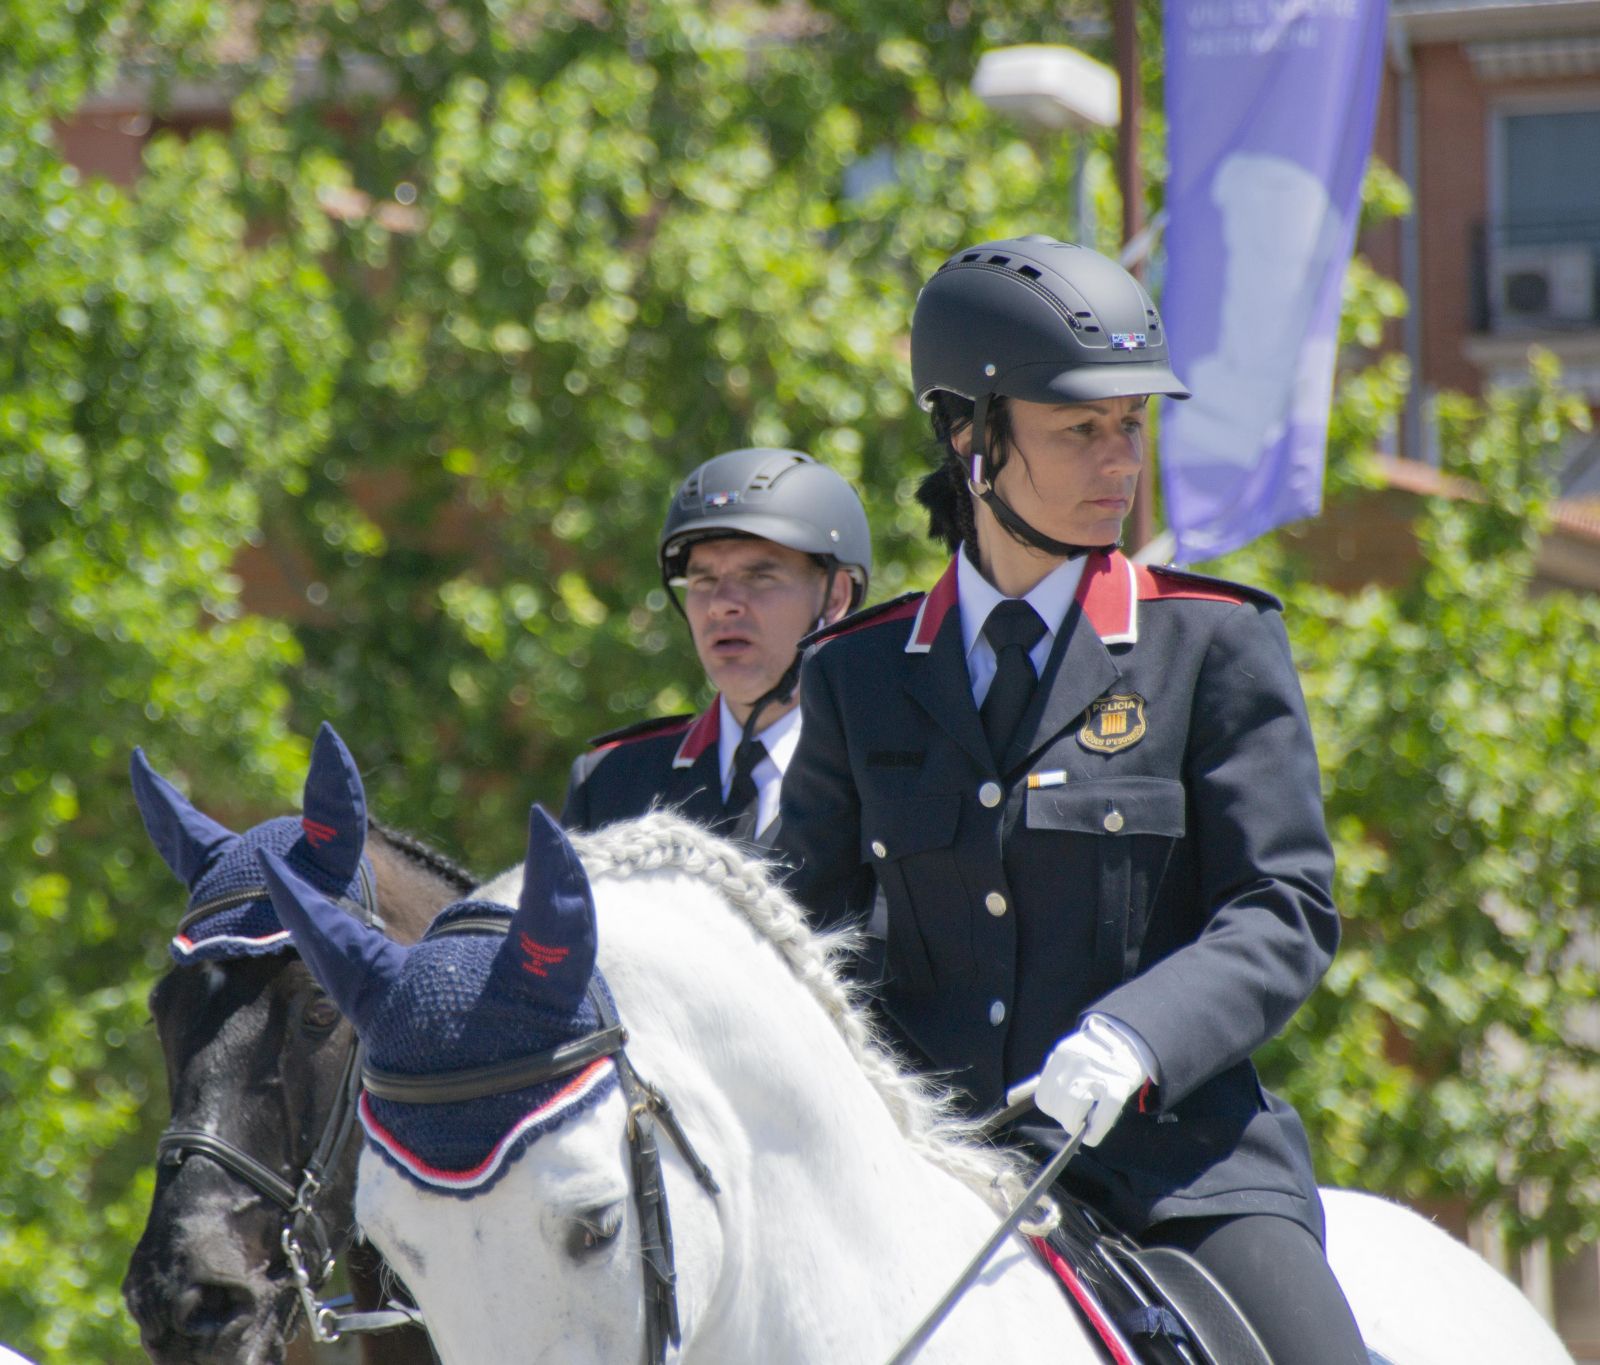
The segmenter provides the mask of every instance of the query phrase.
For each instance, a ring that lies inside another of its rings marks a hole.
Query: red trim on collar
[[[1202,600],[1237,604],[1249,599],[1249,590],[1217,580],[1187,574],[1165,567],[1150,567],[1132,562],[1119,552],[1091,554],[1086,561],[1076,597],[1092,627],[1105,644],[1130,644],[1138,639],[1138,603],[1162,600]]]
[[[1144,595],[1141,590],[1136,593],[1135,566],[1118,551],[1108,553],[1097,551],[1087,556],[1075,597],[1096,634],[1106,643],[1130,643],[1137,637],[1137,600]]]
[[[909,653],[927,653],[951,608],[956,605],[958,598],[958,569],[957,560],[953,557],[943,575],[923,600],[905,649]]]
[[[720,732],[721,699],[719,695],[709,708],[690,725],[683,738],[673,759],[673,768],[683,768],[691,766],[710,747],[718,743]]]

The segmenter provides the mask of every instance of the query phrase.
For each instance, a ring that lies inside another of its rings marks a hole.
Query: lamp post
[[[1112,0],[1116,71],[1070,47],[1059,45],[1024,45],[993,50],[982,55],[972,78],[972,90],[987,106],[1008,114],[1033,127],[1054,131],[1071,130],[1076,142],[1087,129],[1118,126],[1117,170],[1122,202],[1122,232],[1124,247],[1135,239],[1143,227],[1143,191],[1138,152],[1139,122],[1139,88],[1134,0]],[[1154,472],[1153,459],[1136,491],[1130,514],[1130,537],[1135,551],[1149,543],[1155,533],[1151,484]],[[1087,235],[1086,193],[1081,150],[1074,166],[1076,234],[1080,241]],[[1136,277],[1143,279],[1143,258],[1129,265]]]
[[[972,91],[989,107],[1014,117],[1031,128],[1054,133],[1068,131],[1074,140],[1074,237],[1082,241],[1088,229],[1087,188],[1083,172],[1082,133],[1095,128],[1116,126],[1119,115],[1120,94],[1117,73],[1076,49],[1062,45],[1029,44],[991,50],[981,55],[972,80]]]

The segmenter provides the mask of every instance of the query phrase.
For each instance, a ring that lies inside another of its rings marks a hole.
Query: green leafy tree
[[[0,1078],[20,1104],[0,1105],[0,1335],[51,1361],[138,1359],[116,1289],[148,1201],[150,1153],[164,1107],[143,996],[163,962],[180,897],[145,842],[125,784],[128,750],[141,742],[217,816],[239,827],[292,800],[315,721],[335,719],[367,766],[377,809],[485,865],[514,856],[528,799],[554,800],[582,736],[642,714],[700,703],[698,671],[654,574],[653,538],[670,487],[714,450],[752,442],[799,443],[858,478],[881,533],[879,593],[924,580],[931,565],[907,505],[927,439],[905,393],[903,335],[917,281],[956,241],[1038,227],[1067,233],[1071,152],[991,118],[965,89],[981,44],[1052,36],[1061,12],[1020,3],[978,22],[905,4],[781,10],[668,3],[546,12],[491,3],[225,7],[179,0],[68,6],[0,3],[0,254],[9,287],[0,304],[0,760],[0,845],[13,872],[0,938]],[[153,144],[134,193],[80,180],[55,150],[49,124],[131,61],[154,85],[191,75],[238,85],[229,133]],[[245,550],[297,592],[288,620],[251,613],[237,570]],[[244,71],[209,60],[222,38],[258,53]]]
[[[1562,1247],[1600,1231],[1600,1092],[1593,1083],[1597,1058],[1595,912],[1600,903],[1600,747],[1600,604],[1591,597],[1536,589],[1533,563],[1555,499],[1553,475],[1571,433],[1590,424],[1586,406],[1561,390],[1553,361],[1535,355],[1525,391],[1492,393],[1482,404],[1453,394],[1435,405],[1442,472],[1454,481],[1451,495],[1427,499],[1411,528],[1422,556],[1413,582],[1341,595],[1321,587],[1292,527],[1218,562],[1217,571],[1276,585],[1286,598],[1290,630],[1319,743],[1326,809],[1338,859],[1337,899],[1345,919],[1345,942],[1323,987],[1265,1056],[1267,1073],[1306,1117],[1323,1180],[1494,1215],[1514,1246],[1545,1237]],[[1381,354],[1386,325],[1405,311],[1404,294],[1358,256],[1347,277],[1340,349],[1352,367],[1341,374],[1330,428],[1327,484],[1331,502],[1362,497],[1381,485],[1372,457],[1396,427],[1409,378],[1403,357]],[[1410,211],[1404,186],[1375,162],[1363,193],[1368,224]]]
[[[159,1068],[143,1004],[181,898],[150,852],[126,785],[129,750],[142,741],[164,762],[215,775],[214,807],[287,792],[303,769],[304,745],[288,733],[286,672],[299,653],[285,625],[242,613],[231,561],[256,528],[259,492],[292,484],[327,433],[327,401],[343,332],[320,273],[291,241],[248,247],[234,162],[219,140],[156,147],[137,197],[80,178],[55,151],[50,121],[104,75],[133,6],[8,5],[0,13],[0,340],[0,808],[0,859],[8,870],[0,919],[0,1151],[0,1338],[53,1361],[132,1359],[131,1331],[116,1290],[147,1205],[150,1130],[159,1124]],[[144,5],[145,32],[203,34],[201,6]]]
[[[1286,1087],[1310,1119],[1326,1178],[1415,1198],[1453,1199],[1497,1214],[1515,1244],[1546,1237],[1561,1245],[1600,1229],[1596,1197],[1600,1140],[1595,913],[1600,897],[1600,604],[1591,597],[1533,590],[1537,537],[1548,527],[1557,457],[1573,426],[1587,423],[1587,408],[1559,390],[1549,356],[1536,359],[1528,391],[1440,403],[1443,469],[1465,481],[1458,497],[1431,499],[1415,523],[1424,565],[1410,586],[1341,596],[1303,582],[1292,592],[1292,630],[1318,731],[1329,823],[1337,845],[1346,941],[1323,988],[1297,1019],[1279,1054]]]
[[[747,444],[797,444],[833,464],[861,487],[878,534],[878,596],[925,581],[933,565],[908,494],[926,463],[926,423],[907,395],[904,333],[919,280],[958,243],[1017,230],[1070,231],[1072,149],[1064,139],[1035,141],[983,109],[966,88],[980,49],[991,42],[1050,37],[1061,16],[1056,6],[1006,5],[980,24],[914,3],[820,4],[803,11],[673,1],[540,15],[510,7],[393,3],[332,8],[309,20],[327,57],[329,104],[288,100],[286,78],[273,73],[240,110],[239,149],[258,211],[323,254],[354,344],[335,397],[333,435],[303,495],[269,511],[273,537],[297,545],[297,588],[314,599],[297,633],[307,653],[298,722],[337,717],[370,771],[380,806],[483,866],[515,857],[527,802],[559,803],[568,763],[589,735],[648,715],[694,708],[707,700],[685,634],[656,575],[653,541],[674,483],[709,454]],[[279,73],[309,37],[302,9],[267,5],[260,33]]]

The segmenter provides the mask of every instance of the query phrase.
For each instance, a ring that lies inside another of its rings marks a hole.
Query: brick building
[[[1529,346],[1544,346],[1561,360],[1566,383],[1600,409],[1600,0],[1390,0],[1390,46],[1374,148],[1414,192],[1414,214],[1367,233],[1361,245],[1379,270],[1401,282],[1413,306],[1397,337],[1418,379],[1398,440],[1400,459],[1390,465],[1392,493],[1377,521],[1390,524],[1410,496],[1441,490],[1426,409],[1429,398],[1446,389],[1479,395],[1492,385],[1515,384],[1525,373]],[[1539,562],[1548,585],[1600,590],[1600,433],[1571,441],[1559,471],[1563,501]],[[1364,556],[1370,539],[1357,527],[1328,527],[1324,532],[1344,542],[1335,564]]]

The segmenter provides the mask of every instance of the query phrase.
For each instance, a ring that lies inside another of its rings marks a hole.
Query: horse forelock
[[[475,876],[416,837],[382,823],[369,817],[367,851],[374,869],[378,903],[386,931],[400,943],[415,943],[443,906],[462,897],[476,885]]]
[[[772,864],[749,855],[699,825],[660,809],[638,819],[616,823],[572,839],[591,879],[625,879],[679,873],[713,886],[720,899],[773,947],[799,983],[813,997],[884,1104],[908,1145],[1000,1208],[1017,1197],[1025,1184],[1020,1158],[982,1142],[978,1125],[960,1116],[948,1090],[899,1066],[884,1043],[858,992],[842,971],[860,939],[852,930],[821,932],[812,929],[799,905],[774,881]]]

